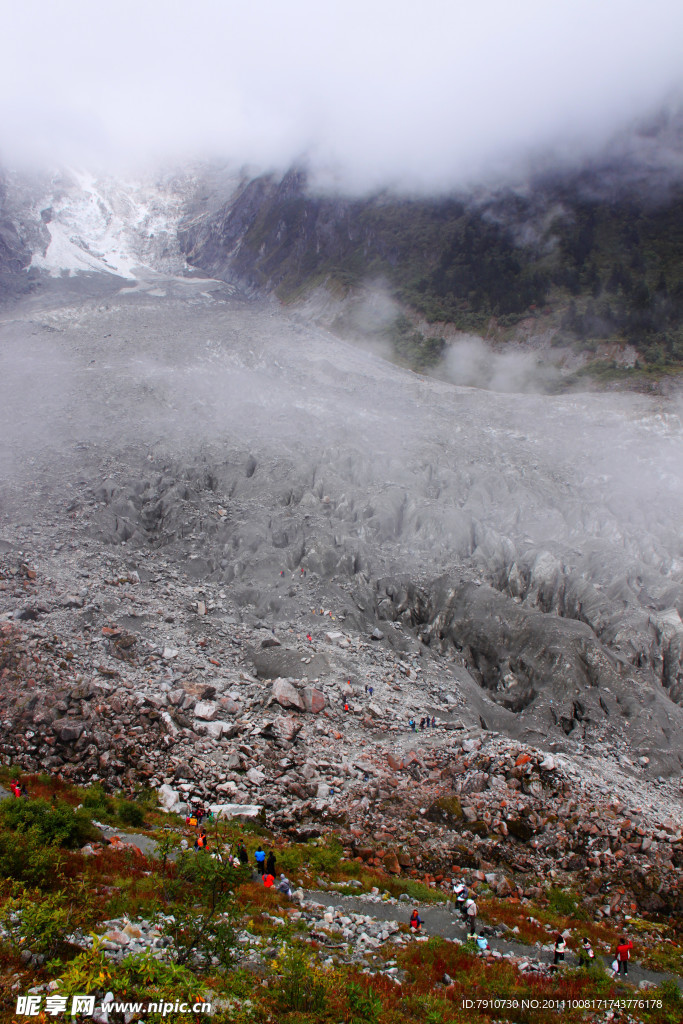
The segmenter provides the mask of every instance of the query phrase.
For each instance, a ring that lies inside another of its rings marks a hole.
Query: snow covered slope
[[[82,272],[101,272],[134,281],[138,268],[166,273],[177,273],[185,269],[185,261],[177,242],[177,227],[188,192],[192,186],[191,179],[122,180],[104,176],[100,177],[81,171],[69,171],[56,174],[33,202],[32,215],[43,220],[50,237],[47,248],[34,254],[32,266],[46,271],[52,276]]]

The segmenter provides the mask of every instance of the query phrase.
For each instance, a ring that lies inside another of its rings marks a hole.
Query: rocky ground
[[[2,382],[3,477],[0,525],[0,749],[4,761],[114,788],[155,787],[169,807],[196,795],[213,804],[259,805],[273,830],[297,838],[337,831],[350,857],[440,886],[463,870],[497,895],[531,899],[548,877],[577,888],[595,919],[653,912],[681,914],[683,847],[680,581],[676,410],[621,396],[502,396],[460,389],[405,373],[214,282],[157,278],[106,296],[24,301],[0,325],[6,372]],[[437,727],[413,731],[409,723],[428,716]]]

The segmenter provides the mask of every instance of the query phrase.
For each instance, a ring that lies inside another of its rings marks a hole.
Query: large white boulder
[[[262,811],[262,805],[254,805],[227,803],[219,804],[217,803],[209,805],[210,809],[217,818],[228,819],[240,818],[247,820],[257,819],[260,815]]]
[[[180,794],[168,784],[163,784],[158,790],[158,797],[160,806],[167,812],[177,812],[180,804]]]

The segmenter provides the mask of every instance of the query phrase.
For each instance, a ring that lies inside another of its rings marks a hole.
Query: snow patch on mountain
[[[34,207],[35,215],[43,219],[51,239],[45,251],[34,254],[32,265],[56,277],[65,273],[96,272],[111,274],[129,280],[136,280],[138,268],[166,273],[179,273],[185,269],[185,260],[177,241],[177,225],[182,215],[188,184],[177,179],[168,182],[150,181],[123,181],[78,171],[55,176]]]

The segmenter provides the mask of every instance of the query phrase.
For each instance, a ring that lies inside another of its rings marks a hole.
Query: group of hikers
[[[275,878],[276,870],[276,862],[274,853],[271,850],[267,857],[261,845],[259,845],[254,854],[254,858],[256,867],[256,871],[262,879],[265,888],[272,888],[276,887],[278,891],[290,898],[292,897],[292,891],[291,884],[285,874],[281,872],[277,887]],[[246,849],[244,853],[246,856]]]
[[[195,830],[195,837],[193,846],[196,851],[208,851],[209,841],[206,829],[201,823],[205,820],[210,823],[215,819],[213,813],[210,808],[207,810],[204,805],[198,802],[193,802],[190,806],[186,819],[186,826],[191,829]]]
[[[476,921],[478,914],[477,904],[470,894],[465,884],[454,880],[453,885],[453,895],[455,904],[469,929],[469,936],[475,937],[479,948],[483,950],[490,948],[484,936],[476,936]],[[634,945],[625,938],[621,938],[616,948],[615,959],[612,964],[614,974],[628,975],[628,962]],[[589,937],[583,936],[578,953],[578,966],[589,966],[596,958]],[[564,963],[567,944],[564,935],[558,932],[555,937],[553,966],[557,968],[559,964]],[[416,909],[411,917],[411,929],[419,933],[422,924]],[[414,918],[417,924],[412,924]]]
[[[201,825],[204,820],[211,822],[214,820],[213,810],[209,809],[207,810],[202,803],[192,804],[186,817],[186,824],[188,827],[195,828]]]
[[[416,732],[418,729],[422,731],[426,728],[430,728],[435,729],[437,724],[435,716],[431,717],[428,715],[420,719],[419,726],[416,722],[415,719],[411,718],[408,723],[412,732]]]
[[[469,934],[473,936],[476,934],[476,921],[478,914],[478,906],[464,883],[454,881],[453,886],[453,895],[456,908],[460,913],[469,930]]]
[[[267,855],[260,844],[254,854],[255,873],[259,876],[266,888],[273,888],[291,898],[293,894],[291,883],[284,873],[280,873],[280,877],[276,884],[276,863],[275,856],[272,851]],[[236,867],[246,867],[249,863],[249,856],[243,841],[239,841],[236,847],[232,847],[227,855],[227,862]],[[199,851],[208,851],[209,841],[205,828],[199,826],[194,841],[194,850]],[[211,856],[223,861],[223,854],[217,850]],[[188,816],[187,822],[190,823],[192,819]]]
[[[633,947],[632,943],[623,936],[616,947],[615,956],[611,966],[615,975],[619,974],[628,975],[628,965]],[[583,937],[578,952],[578,966],[589,966],[595,959],[595,953],[588,937]],[[554,958],[553,965],[556,967],[564,961],[567,945],[563,933],[557,933],[554,948]]]

